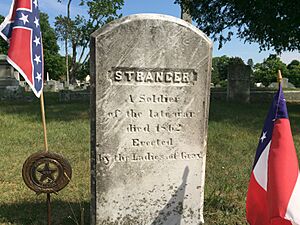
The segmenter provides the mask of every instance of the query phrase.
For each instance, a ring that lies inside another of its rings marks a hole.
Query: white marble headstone
[[[108,24],[94,33],[91,39],[91,143],[92,155],[91,159],[92,173],[92,224],[101,225],[159,225],[195,225],[203,222],[204,180],[205,176],[205,165],[207,142],[207,133],[212,45],[211,41],[199,30],[192,25],[180,19],[164,15],[150,14],[140,14],[126,17]]]

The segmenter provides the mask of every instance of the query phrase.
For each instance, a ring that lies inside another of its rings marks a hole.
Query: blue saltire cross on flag
[[[40,97],[43,89],[44,72],[43,65],[43,58],[42,35],[41,36],[38,2],[37,0],[13,0],[9,14],[0,26],[0,35],[9,43],[9,47],[7,59],[12,66],[19,71],[19,72],[30,86],[37,97]]]

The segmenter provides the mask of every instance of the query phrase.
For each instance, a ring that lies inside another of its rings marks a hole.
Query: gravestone
[[[18,81],[15,79],[14,74],[14,70],[12,66],[7,62],[6,57],[5,55],[0,55],[0,89],[7,89],[7,87],[18,87]]]
[[[128,225],[195,225],[203,222],[203,210],[205,165],[207,142],[207,130],[211,65],[212,43],[203,33],[192,25],[180,19],[164,15],[150,14],[139,14],[126,17],[108,24],[91,35],[91,145],[92,153],[91,157],[92,183],[91,224],[102,225],[113,225],[117,224]]]
[[[228,74],[227,95],[227,99],[228,101],[232,101],[248,103],[250,100],[250,76],[252,71],[250,66],[242,64],[236,63],[232,63],[234,64],[229,64],[228,69]]]
[[[8,63],[6,59],[6,55],[0,55],[0,98],[3,99],[12,99],[17,98],[21,96],[23,92],[19,85],[19,81],[16,79],[13,67]]]

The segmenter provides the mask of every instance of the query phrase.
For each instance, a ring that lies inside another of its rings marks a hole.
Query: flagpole
[[[46,124],[45,111],[44,102],[44,98],[43,91],[41,92],[40,101],[41,106],[42,122],[43,126],[44,140],[44,148],[45,152],[49,152],[48,147],[47,133]],[[47,225],[51,225],[51,197],[50,193],[47,193],[47,199],[46,203],[47,207]]]
[[[46,121],[45,114],[44,99],[43,90],[40,97],[41,110],[42,116],[43,131],[44,133],[44,148],[45,152],[48,152],[48,145],[47,136]]]
[[[281,83],[283,78],[282,77],[281,70],[278,70],[278,75],[277,79],[279,86]]]

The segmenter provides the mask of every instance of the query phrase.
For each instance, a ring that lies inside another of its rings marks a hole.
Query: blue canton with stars
[[[269,110],[268,116],[267,116],[259,142],[257,149],[254,163],[253,168],[254,168],[260,156],[264,150],[271,140],[272,139],[272,135],[274,124],[277,119],[284,118],[288,118],[288,116],[286,104],[286,100],[285,100],[281,85],[280,85],[278,90],[273,99],[273,101]]]
[[[11,19],[2,29],[2,36],[4,35],[8,41],[12,36],[13,29],[26,29],[31,31],[31,41],[30,39],[31,47],[31,65],[33,74],[23,74],[23,71],[19,71],[24,77],[29,84],[27,76],[32,76],[33,84],[29,85],[33,88],[36,95],[42,91],[43,85],[43,57],[42,42],[42,38],[39,21],[39,11],[38,4],[37,0],[30,0],[31,4],[31,9],[21,8],[17,8],[14,14],[14,18]]]

